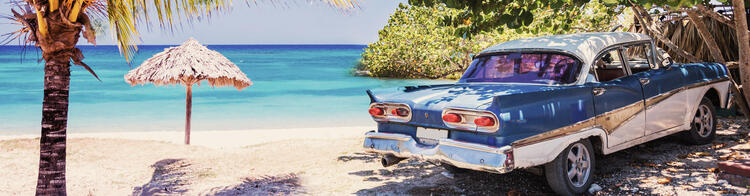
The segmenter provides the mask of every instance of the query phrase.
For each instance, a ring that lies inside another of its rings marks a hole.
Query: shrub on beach
[[[461,61],[455,49],[461,39],[453,35],[455,29],[444,24],[444,18],[457,14],[457,10],[442,6],[428,7],[410,6],[401,4],[397,10],[392,14],[387,25],[379,33],[379,41],[369,44],[362,56],[359,69],[369,71],[372,76],[379,77],[420,78],[442,78],[457,68],[449,62],[453,61]]]
[[[492,45],[506,41],[528,37],[556,34],[591,31],[603,31],[613,23],[616,14],[612,14],[615,8],[607,7],[594,1],[584,7],[561,13],[549,13],[542,9],[533,11],[540,13],[540,17],[527,26],[515,29],[500,27],[493,31],[483,31],[472,35],[460,34],[460,28],[465,28],[471,24],[471,20],[457,21],[463,10],[449,8],[441,4],[437,4],[429,7],[400,4],[398,9],[391,15],[387,25],[379,33],[379,38],[376,42],[369,44],[361,55],[362,57],[356,68],[358,75],[367,75],[375,77],[412,78],[423,78],[436,79],[441,78],[456,79],[467,69],[471,62],[472,55]],[[572,23],[564,21],[577,21]]]

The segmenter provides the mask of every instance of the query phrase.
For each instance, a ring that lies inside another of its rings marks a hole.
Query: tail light
[[[456,109],[450,108],[443,111],[443,120],[445,124],[449,127],[458,129],[471,130],[475,130],[481,132],[496,132],[499,128],[499,122],[500,122],[494,113],[487,111],[478,110],[462,109]]]
[[[375,116],[380,116],[384,115],[384,110],[381,108],[374,107],[370,108],[368,112],[369,112],[370,115]]]
[[[405,117],[409,115],[409,110],[408,110],[404,108],[396,108],[391,111],[392,115],[401,117]]]
[[[507,168],[514,168],[514,159],[513,150],[511,149],[509,149],[504,152],[505,156],[506,154],[506,159],[504,163],[504,167]]]
[[[374,120],[379,121],[407,122],[411,119],[411,110],[409,106],[405,104],[395,103],[372,103],[369,108],[368,113],[372,116]]]
[[[482,116],[483,117],[476,118],[474,121],[474,122],[477,126],[484,127],[489,127],[494,126],[495,122],[495,121],[492,117]]]
[[[462,119],[460,115],[453,113],[448,113],[444,115],[443,115],[442,119],[446,122],[453,123],[460,123]]]

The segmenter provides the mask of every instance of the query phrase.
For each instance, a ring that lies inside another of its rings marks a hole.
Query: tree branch
[[[654,29],[650,24],[645,22],[646,20],[651,21],[651,17],[648,17],[648,13],[639,5],[633,3],[633,8],[634,14],[636,18],[641,25],[644,30],[650,35],[656,38],[661,42],[674,51],[680,56],[691,62],[701,62],[698,58],[683,50],[676,45],[668,39],[662,36],[662,32],[657,29]],[[642,14],[645,12],[647,17]]]
[[[696,27],[698,31],[700,36],[709,48],[710,53],[715,61],[725,64],[725,60],[719,47],[714,38],[709,31],[702,19],[698,15],[695,11],[689,10],[691,11],[686,11],[688,16]]]

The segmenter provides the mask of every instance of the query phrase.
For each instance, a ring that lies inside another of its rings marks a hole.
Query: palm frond
[[[118,48],[125,57],[128,62],[132,56],[134,51],[137,50],[136,41],[138,34],[135,24],[136,19],[132,11],[133,7],[130,0],[107,0],[107,14],[110,28],[118,43]]]
[[[29,43],[28,37],[31,35],[31,28],[33,27],[30,23],[35,23],[34,19],[35,15],[32,9],[29,5],[19,1],[14,0],[9,2],[17,8],[15,9],[11,9],[12,15],[4,15],[0,17],[11,21],[10,24],[17,25],[20,27],[18,30],[0,35],[0,45],[5,45],[9,43],[14,40],[19,40],[25,44]],[[25,39],[20,39],[23,37]]]
[[[325,2],[335,6],[336,7],[344,9],[351,9],[356,8],[358,4],[357,0],[324,0]]]

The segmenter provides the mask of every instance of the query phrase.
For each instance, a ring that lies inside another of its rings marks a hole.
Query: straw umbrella
[[[190,144],[190,127],[192,96],[192,87],[194,83],[200,85],[201,80],[206,80],[210,86],[233,86],[239,90],[252,85],[250,79],[233,63],[219,53],[203,46],[197,41],[191,38],[179,46],[167,48],[163,51],[146,60],[141,65],[124,76],[126,82],[132,85],[151,83],[155,85],[175,85],[177,84],[186,86],[186,110],[185,133],[185,144]]]

